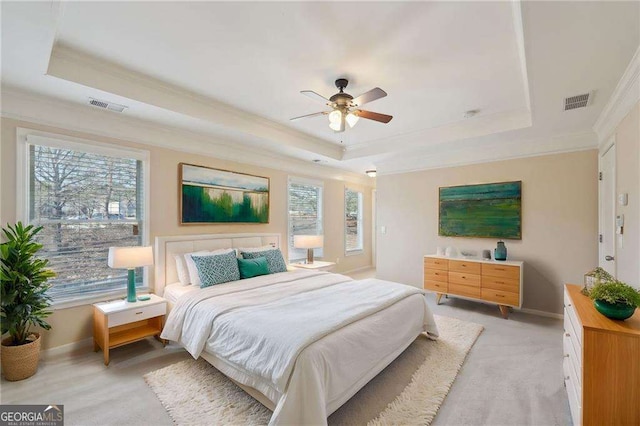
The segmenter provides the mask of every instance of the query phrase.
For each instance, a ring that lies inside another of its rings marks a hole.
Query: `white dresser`
[[[564,291],[564,313],[563,364],[564,380],[574,425],[614,426],[619,425],[640,425],[640,309],[636,310],[633,317],[625,321],[617,321],[606,318],[595,309],[591,300],[580,293],[582,286],[567,284]]]

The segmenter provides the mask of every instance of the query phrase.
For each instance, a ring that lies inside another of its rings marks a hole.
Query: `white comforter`
[[[377,280],[354,281],[342,275],[307,271],[293,271],[213,286],[187,294],[179,299],[167,320],[161,337],[181,343],[195,359],[205,350],[244,372],[249,386],[263,384],[259,389],[269,397],[280,395],[270,424],[326,424],[326,379],[311,362],[296,363],[299,354],[310,345],[335,331],[381,311],[408,297],[423,294],[418,288]],[[422,321],[423,330],[437,337],[437,330],[425,300],[422,312],[416,312]],[[270,389],[264,389],[264,383],[268,383]]]

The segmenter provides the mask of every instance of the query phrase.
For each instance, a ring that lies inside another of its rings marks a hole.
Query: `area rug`
[[[478,324],[436,315],[435,319],[440,332],[440,338],[435,342],[421,335],[393,362],[328,419],[328,424],[345,425],[387,425],[391,424],[414,425],[430,425],[456,377],[467,355],[483,328]],[[177,425],[221,424],[267,425],[272,413],[204,360],[188,359],[144,375],[147,383],[156,394],[170,416]]]

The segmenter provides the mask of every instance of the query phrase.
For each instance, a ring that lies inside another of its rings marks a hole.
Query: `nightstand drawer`
[[[166,302],[153,305],[143,306],[139,308],[129,309],[108,315],[108,326],[109,328],[142,320],[164,315],[166,314]]]

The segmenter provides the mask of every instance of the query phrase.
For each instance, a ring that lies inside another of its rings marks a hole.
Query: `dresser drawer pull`
[[[504,268],[502,268],[494,267],[495,270],[504,271]]]
[[[466,279],[466,276],[461,276],[462,279]]]
[[[467,265],[465,264],[461,264],[462,267],[467,267]]]
[[[135,313],[136,315],[143,314],[143,311],[140,311]]]
[[[565,337],[570,337],[570,333],[566,332],[565,335]]]
[[[570,380],[570,376],[565,376],[565,380]]]
[[[496,297],[503,297],[503,298],[506,296],[499,294],[495,294]]]
[[[504,282],[502,281],[495,281],[495,283],[500,284],[504,284]]]
[[[565,358],[569,358],[571,356],[569,354],[565,354],[564,356]]]

